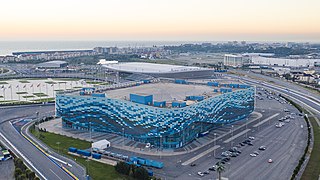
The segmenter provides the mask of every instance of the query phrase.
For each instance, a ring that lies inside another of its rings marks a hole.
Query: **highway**
[[[1,123],[0,128],[1,139],[5,141],[10,141],[6,143],[11,149],[13,151],[19,156],[23,156],[24,161],[28,163],[39,177],[42,179],[52,179],[67,180],[72,178],[56,164],[35,147],[28,141],[11,125],[10,121],[19,119],[24,118],[35,118],[35,112],[39,112],[40,116],[44,114],[53,110],[54,106],[51,105],[47,106],[41,106],[37,105],[37,106],[22,107],[12,108],[2,108],[0,111],[0,118],[1,116],[0,123]]]

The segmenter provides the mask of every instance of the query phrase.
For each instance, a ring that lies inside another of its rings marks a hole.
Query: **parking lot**
[[[242,153],[237,155],[233,154],[234,157],[228,156],[223,165],[225,169],[221,176],[231,179],[290,179],[293,171],[298,162],[300,157],[303,153],[306,144],[307,134],[305,121],[297,109],[280,99],[274,95],[269,95],[260,90],[262,95],[257,98],[257,111],[262,113],[263,117],[261,121],[255,124],[250,124],[249,129],[251,130],[245,134],[247,135],[242,135],[226,143],[226,140],[220,140],[217,142],[221,147],[215,151],[216,156],[214,158],[212,153],[194,162],[195,166],[188,168],[189,170],[176,178],[179,179],[215,179],[218,177],[218,173],[212,167],[210,171],[209,168],[215,165],[223,159],[227,152],[225,152],[231,148],[231,143]],[[245,144],[242,146],[238,143],[244,143],[245,140],[249,140],[249,136],[255,137],[250,140],[252,145]],[[280,127],[275,126],[280,123],[279,119],[285,124]],[[266,120],[266,118],[276,115],[277,113],[278,115],[270,119]],[[260,150],[258,148],[264,146],[266,150]],[[283,119],[287,116],[286,120]],[[203,173],[205,172],[210,174]]]

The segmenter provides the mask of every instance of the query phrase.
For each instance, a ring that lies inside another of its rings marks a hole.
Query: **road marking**
[[[63,180],[51,169],[49,170],[57,177],[61,180]]]
[[[219,148],[220,146],[221,145],[217,145],[201,153],[196,156],[195,156],[192,158],[182,163],[183,166],[188,165],[193,162],[206,155],[214,150]]]
[[[258,123],[254,125],[253,126],[253,127],[257,127],[263,124],[273,118],[279,115],[281,113],[277,113],[269,117],[262,121],[261,121]]]
[[[241,132],[236,135],[232,136],[232,137],[224,141],[223,143],[228,143],[233,140],[237,138],[250,131],[252,129],[247,129]]]

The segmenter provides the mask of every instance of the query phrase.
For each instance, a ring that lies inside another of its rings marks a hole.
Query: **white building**
[[[252,63],[254,64],[261,65],[274,66],[278,66],[297,67],[313,67],[318,63],[320,62],[320,59],[291,59],[279,58],[275,58],[256,56],[252,56]]]
[[[244,65],[245,64],[246,64],[250,63],[251,59],[250,61],[251,58],[247,56],[245,56],[238,54],[237,55],[231,54],[225,54],[224,57],[224,65],[229,66],[236,67],[240,67]]]

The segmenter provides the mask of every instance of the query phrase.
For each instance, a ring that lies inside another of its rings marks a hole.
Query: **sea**
[[[181,41],[0,41],[0,55],[12,55],[12,52],[46,51],[51,50],[89,50],[95,47],[149,47],[154,46],[173,45],[177,45],[189,43],[201,43],[203,42]]]

